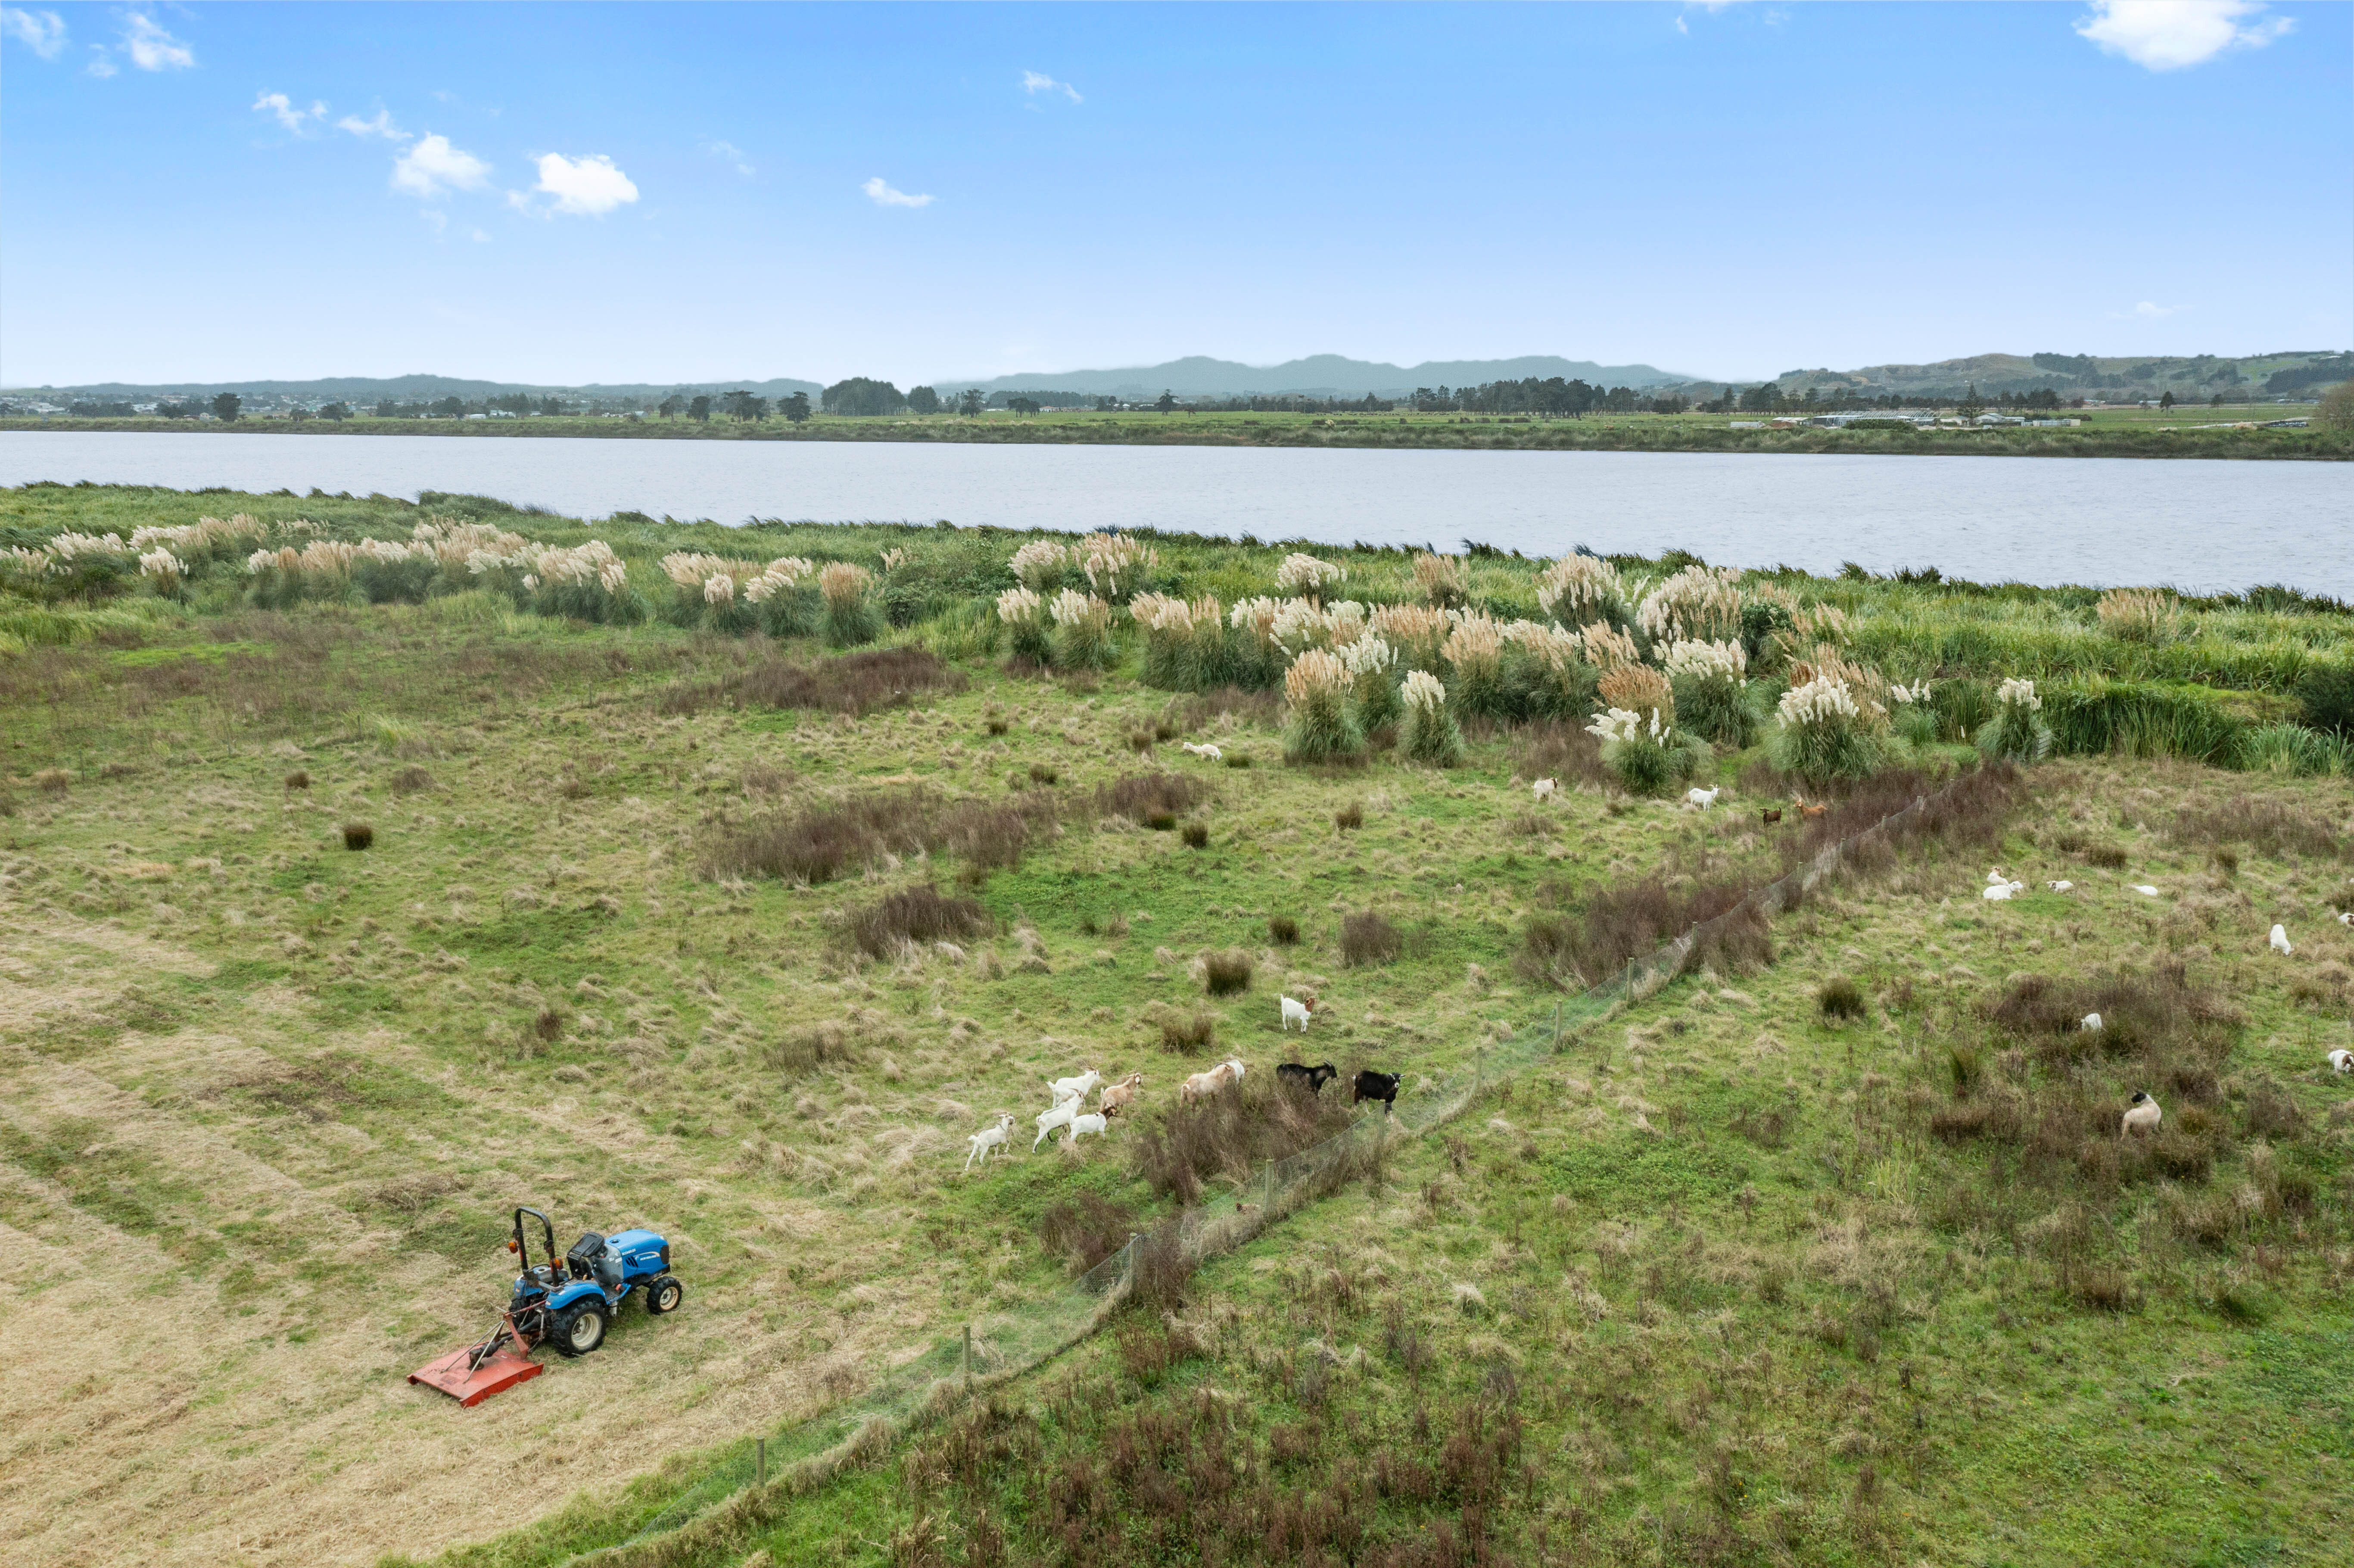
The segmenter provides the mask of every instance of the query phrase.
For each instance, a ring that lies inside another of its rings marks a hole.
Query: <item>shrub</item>
[[[37,771],[33,777],[34,783],[45,793],[57,794],[66,792],[71,784],[71,774],[61,768],[48,768]]]
[[[1188,848],[1198,849],[1206,848],[1209,837],[1207,825],[1197,821],[1185,823],[1181,832],[1182,841]]]
[[[1531,725],[1518,734],[1513,746],[1512,771],[1528,781],[1550,777],[1560,782],[1601,786],[1614,777],[1603,758],[1601,741],[1590,729],[1553,719]]]
[[[430,774],[421,767],[411,765],[398,769],[390,779],[390,787],[395,795],[406,795],[431,789],[434,782]]]
[[[2166,835],[2177,843],[2211,846],[2239,842],[2269,858],[2279,860],[2292,853],[2322,857],[2337,854],[2341,845],[2338,829],[2325,818],[2279,800],[2259,797],[2236,796],[2213,808],[2183,810],[2169,826]]]
[[[1855,1020],[1866,1016],[1867,1007],[1862,993],[1853,981],[1844,977],[1834,977],[1819,988],[1817,997],[1819,1012],[1826,1020]]]
[[[1033,840],[1054,832],[1055,810],[1051,800],[1036,796],[1002,805],[973,800],[949,804],[923,791],[861,796],[790,814],[769,814],[721,824],[705,840],[699,857],[700,870],[707,876],[760,875],[814,885],[880,860],[884,854],[948,852],[965,859],[969,871],[987,871],[1016,865]]]
[[[1362,802],[1353,801],[1333,813],[1333,821],[1337,831],[1356,831],[1363,828],[1364,815]]]
[[[2354,739],[2354,659],[2309,660],[2295,689],[2304,724],[2310,728]]]
[[[909,946],[981,935],[991,927],[990,916],[982,906],[970,898],[942,896],[935,888],[925,886],[902,890],[852,915],[850,926],[851,938],[859,948],[877,959],[893,958]]]
[[[1461,732],[1447,707],[1447,694],[1442,684],[1428,673],[1416,670],[1405,676],[1403,694],[1405,715],[1399,738],[1400,749],[1409,759],[1437,768],[1453,768],[1462,760],[1464,747]]]
[[[1404,947],[1402,935],[1391,922],[1377,913],[1368,911],[1351,914],[1343,918],[1341,934],[1341,947],[1343,963],[1351,967],[1393,963],[1400,955]]]
[[[1352,1118],[1346,1095],[1310,1097],[1284,1094],[1270,1075],[1252,1074],[1235,1088],[1193,1104],[1168,1107],[1131,1144],[1133,1169],[1155,1193],[1191,1206],[1199,1202],[1206,1183],[1220,1178],[1246,1182],[1270,1160],[1283,1160],[1345,1130]]]
[[[306,769],[297,769],[285,774],[283,780],[284,788],[290,790],[305,790],[310,788],[311,780]]]
[[[2354,737],[2288,723],[2276,723],[2252,729],[2243,738],[2237,763],[2243,768],[2294,777],[2308,777],[2354,773]]]
[[[1255,964],[1249,954],[1239,949],[1205,954],[1203,960],[1204,987],[1209,995],[1218,997],[1234,995],[1247,991],[1252,984]]]
[[[375,837],[372,826],[365,823],[353,822],[345,824],[341,830],[344,845],[347,851],[355,852],[365,851],[372,846]]]
[[[1871,721],[1856,701],[1846,680],[1822,674],[1784,694],[1777,706],[1778,723],[1770,742],[1775,763],[1816,789],[1868,777],[1885,761],[1884,748]]]
[[[1041,762],[1030,764],[1025,775],[1031,783],[1043,786],[1052,786],[1057,783],[1059,779],[1058,769],[1049,764]]]
[[[1539,913],[1526,921],[1515,969],[1532,981],[1580,990],[1601,982],[1636,959],[1650,957],[1662,944],[1710,922],[1686,958],[1688,968],[1710,963],[1725,971],[1761,966],[1773,959],[1767,916],[1754,904],[1744,902],[1744,889],[1732,882],[1698,882],[1674,888],[1655,874],[1635,884],[1598,888],[1574,918]]]
[[[1192,775],[1160,771],[1126,776],[1095,791],[1091,806],[1097,816],[1121,816],[1142,824],[1162,826],[1150,821],[1157,817],[1168,817],[1167,827],[1173,827],[1178,817],[1209,800],[1212,791]]]
[[[1267,924],[1270,940],[1279,946],[1294,946],[1299,941],[1299,928],[1297,920],[1288,916],[1270,916]]]
[[[1082,1190],[1069,1202],[1053,1204],[1041,1216],[1036,1226],[1043,1248],[1050,1255],[1066,1261],[1074,1274],[1084,1274],[1126,1245],[1136,1231],[1133,1210],[1112,1202],[1094,1192]]]
[[[1983,755],[2019,763],[2038,763],[2049,756],[2053,747],[2052,732],[2041,716],[2042,704],[2031,681],[2006,678],[1998,690],[1995,715],[1979,728],[1973,741]]]
[[[1173,1054],[1207,1054],[1215,1044],[1215,1021],[1213,1015],[1204,1012],[1189,1014],[1168,1013],[1161,1016],[1158,1025],[1161,1049]]]
[[[1742,643],[1736,641],[1712,643],[1689,641],[1675,642],[1667,649],[1664,663],[1670,681],[1673,714],[1684,728],[1717,744],[1738,749],[1748,745],[1758,723],[1744,693],[1747,655]]]
[[[1586,728],[1601,741],[1601,758],[1623,789],[1636,795],[1656,795],[1695,775],[1707,754],[1706,742],[1681,732],[1655,708],[1646,715],[1616,706],[1598,715]]]
[[[1363,756],[1365,739],[1351,710],[1352,683],[1341,660],[1327,651],[1314,648],[1301,654],[1285,673],[1286,715],[1284,733],[1287,761],[1320,764],[1356,761]]]
[[[856,715],[905,704],[920,694],[962,691],[966,678],[927,650],[913,646],[850,653],[803,664],[773,658],[713,685],[715,694],[753,707],[773,709],[810,709]]]
[[[1057,668],[1074,671],[1090,671],[1108,668],[1116,660],[1110,631],[1111,607],[1101,599],[1073,589],[1065,589],[1053,600],[1049,609],[1055,625],[1054,662]]]

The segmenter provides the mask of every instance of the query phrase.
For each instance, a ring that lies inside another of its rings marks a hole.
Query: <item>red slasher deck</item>
[[[488,1397],[536,1376],[546,1369],[504,1344],[470,1372],[468,1363],[473,1352],[472,1347],[462,1348],[431,1362],[408,1375],[408,1383],[428,1384],[457,1399],[462,1406],[471,1407]]]

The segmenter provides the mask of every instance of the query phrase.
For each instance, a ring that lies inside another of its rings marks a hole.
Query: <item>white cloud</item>
[[[123,48],[136,68],[151,72],[194,67],[193,50],[142,12],[131,12],[125,19],[122,31]]]
[[[864,183],[861,188],[877,206],[918,208],[928,205],[936,199],[933,195],[911,195],[893,188],[880,176],[875,176]]]
[[[2147,300],[2137,303],[2132,313],[2136,316],[2146,319],[2160,318],[2178,313],[2179,306],[2160,306]]]
[[[393,187],[427,199],[440,195],[446,189],[479,190],[486,185],[491,164],[452,146],[445,136],[429,133],[396,158],[392,178]]]
[[[2294,21],[2283,16],[2253,21],[2265,7],[2263,0],[2092,0],[2093,13],[2078,20],[2074,30],[2105,52],[2117,55],[2154,71],[2179,69],[2201,63],[2228,49],[2260,48],[2293,30]]]
[[[397,142],[411,140],[411,134],[401,130],[392,122],[387,110],[379,109],[377,114],[370,120],[362,120],[355,115],[346,115],[336,122],[339,129],[358,137],[376,137]]]
[[[306,121],[315,122],[323,117],[326,106],[321,101],[316,101],[307,110],[294,107],[285,93],[265,93],[259,96],[251,107],[254,111],[268,110],[278,121],[283,129],[292,133],[300,134],[303,132]]]
[[[540,178],[535,189],[552,196],[555,211],[584,216],[602,216],[620,206],[638,200],[639,189],[606,155],[588,155],[574,160],[557,154],[546,154],[537,159]]]
[[[739,174],[748,177],[756,173],[755,167],[742,150],[725,141],[713,141],[703,143],[702,149],[706,154],[729,162]]]
[[[92,58],[86,66],[86,73],[95,78],[105,79],[118,75],[118,69],[108,55],[104,45],[91,45]]]
[[[55,60],[61,55],[66,44],[66,26],[55,11],[35,13],[21,9],[0,7],[0,31],[19,40],[43,59]]]
[[[1681,34],[1688,36],[1690,29],[1682,16],[1679,16],[1674,18],[1674,26],[1677,31]]]
[[[491,236],[482,228],[477,228],[472,230],[471,237],[473,241],[479,243],[491,243]]]
[[[1022,79],[1025,93],[1032,94],[1042,92],[1062,92],[1074,103],[1084,101],[1081,96],[1071,84],[1056,80],[1048,75],[1026,69]]]

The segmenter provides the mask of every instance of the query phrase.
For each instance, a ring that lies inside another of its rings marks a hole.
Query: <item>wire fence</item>
[[[1553,1013],[1479,1051],[1471,1064],[1436,1082],[1421,1081],[1389,1111],[1360,1117],[1342,1133],[1280,1160],[1270,1161],[1246,1184],[1182,1212],[1166,1225],[1140,1234],[1063,1289],[1016,1309],[988,1315],[894,1361],[861,1391],[772,1436],[739,1444],[617,1543],[569,1559],[565,1568],[610,1568],[689,1561],[689,1553],[634,1550],[775,1480],[806,1481],[879,1442],[921,1413],[983,1384],[1031,1371],[1090,1334],[1133,1290],[1148,1248],[1174,1241],[1190,1266],[1246,1243],[1275,1221],[1327,1194],[1393,1142],[1422,1136],[1460,1116],[1487,1088],[1554,1055],[1573,1031],[1659,991],[1742,926],[1796,907],[1852,861],[1881,854],[1929,824],[1935,806],[1969,776],[1958,775],[1940,789],[1815,853],[1805,863],[1584,992],[1560,1000]]]

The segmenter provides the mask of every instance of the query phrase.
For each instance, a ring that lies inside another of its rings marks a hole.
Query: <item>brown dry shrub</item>
[[[1203,1054],[1213,1049],[1215,1044],[1215,1018],[1207,1012],[1182,1013],[1171,1010],[1162,1012],[1158,1020],[1159,1043],[1162,1051],[1182,1054]]]
[[[2120,969],[2105,976],[2061,979],[2034,975],[2020,976],[1981,1009],[1988,1021],[2031,1045],[2049,1059],[2079,1060],[2096,1055],[2155,1057],[2157,1053],[2218,1058],[2243,1019],[2220,998],[2189,986],[2180,965],[2165,965],[2142,975]],[[2102,1015],[2103,1026],[2099,1031],[2084,1030],[2080,1022],[2094,1012]]]
[[[310,788],[311,779],[306,770],[296,769],[285,774],[283,780],[283,787],[289,790],[305,790]]]
[[[1036,1227],[1044,1251],[1066,1262],[1075,1275],[1086,1273],[1123,1246],[1136,1232],[1133,1211],[1091,1192],[1081,1191],[1070,1201],[1051,1205],[1041,1217]]]
[[[1189,776],[1167,771],[1129,775],[1097,789],[1092,803],[1096,816],[1121,816],[1141,824],[1158,815],[1174,819],[1190,811],[1209,798],[1209,788]]]
[[[33,776],[33,782],[45,793],[63,793],[69,789],[72,781],[70,773],[61,768],[48,768],[37,771]]]
[[[866,867],[887,853],[950,853],[976,872],[1016,866],[1028,847],[1054,832],[1055,818],[1052,800],[1039,795],[995,805],[978,800],[949,802],[921,789],[900,794],[863,796],[792,813],[721,821],[705,839],[698,863],[705,876],[754,875],[813,885]]]
[[[1526,980],[1569,988],[1596,985],[1636,959],[1649,957],[1664,943],[1706,923],[1715,922],[1699,939],[1688,959],[1689,965],[1711,964],[1728,973],[1770,964],[1773,955],[1768,919],[1759,907],[1744,902],[1744,891],[1738,884],[1716,881],[1675,889],[1656,874],[1628,885],[1599,888],[1575,918],[1538,912],[1527,920],[1514,967]]]
[[[1560,783],[1603,787],[1614,778],[1601,758],[1600,741],[1575,722],[1549,721],[1522,727],[1513,739],[1512,771],[1529,781],[1551,777]]]
[[[772,657],[748,669],[709,681],[676,683],[657,697],[657,708],[666,714],[690,714],[713,705],[779,709],[805,709],[859,715],[910,702],[918,695],[964,690],[966,676],[923,648],[903,647],[854,652],[803,664]]]
[[[392,777],[388,785],[395,795],[403,796],[431,789],[435,783],[431,776],[423,767],[410,765],[398,769]]]
[[[1343,964],[1352,967],[1392,963],[1401,955],[1405,938],[1394,925],[1378,913],[1363,911],[1345,916],[1341,924],[1341,947]]]
[[[1249,954],[1238,948],[1204,954],[1204,989],[1210,996],[1226,996],[1236,994],[1250,989],[1256,964]]]
[[[1201,731],[1221,716],[1231,714],[1246,724],[1272,727],[1280,721],[1281,695],[1276,690],[1249,691],[1229,686],[1187,696],[1172,706],[1167,717],[1175,728],[1189,733]]]
[[[1172,1197],[1188,1207],[1199,1202],[1205,1184],[1221,1177],[1246,1183],[1267,1160],[1284,1159],[1347,1130],[1352,1114],[1343,1097],[1322,1097],[1284,1094],[1266,1075],[1249,1075],[1237,1086],[1193,1103],[1171,1105],[1148,1123],[1130,1147],[1134,1171],[1159,1196]]]
[[[2245,843],[2259,853],[2278,861],[2290,853],[2326,857],[2338,854],[2344,846],[2337,828],[2324,817],[2274,799],[2235,796],[2214,807],[2184,809],[2168,828],[2166,835],[2176,843],[2211,848],[2234,842]]]
[[[365,823],[353,822],[345,824],[341,830],[344,845],[347,851],[355,852],[365,851],[372,846],[375,835],[372,826]]]
[[[981,904],[970,898],[944,896],[929,885],[904,889],[854,913],[850,919],[851,938],[860,949],[876,959],[894,958],[908,946],[979,936],[991,928],[991,916]]]
[[[1362,802],[1352,802],[1334,812],[1333,821],[1338,831],[1355,831],[1363,828],[1364,815]]]
[[[1297,920],[1288,916],[1269,916],[1267,927],[1270,940],[1279,946],[1292,946],[1299,942],[1300,931]]]

